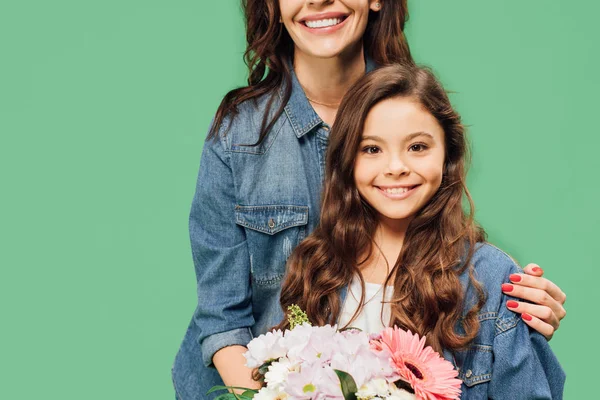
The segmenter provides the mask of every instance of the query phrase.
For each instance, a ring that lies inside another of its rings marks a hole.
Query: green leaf
[[[258,390],[247,390],[242,393],[242,397],[253,398],[254,395],[258,393]]]
[[[349,326],[351,327],[342,328],[344,329],[339,330],[339,332],[342,332],[354,330],[362,332],[363,331],[359,328],[353,327]]]
[[[356,393],[358,390],[355,381],[351,375],[343,371],[338,370],[334,370],[340,380],[341,387],[343,395],[345,400],[357,400]]]
[[[259,374],[263,375],[264,376],[268,371],[269,366],[274,362],[278,360],[275,359],[272,359],[268,360],[259,367],[258,370]]]
[[[248,391],[252,390],[247,388],[242,387],[226,386],[214,386],[205,394],[209,394],[219,390],[241,390],[245,391],[244,394],[247,390]]]
[[[410,393],[414,394],[415,392],[411,385],[407,382],[401,379],[395,382],[395,384],[398,389],[402,389],[408,391],[406,392]]]
[[[220,395],[219,396],[214,399],[216,400],[235,400],[239,399],[232,393],[228,393]]]

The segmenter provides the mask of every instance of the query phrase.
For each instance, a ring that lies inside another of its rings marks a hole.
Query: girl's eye
[[[417,143],[415,144],[414,144],[409,147],[409,151],[417,152],[421,152],[428,149],[427,145],[426,145],[422,143]]]
[[[365,146],[361,151],[367,154],[375,154],[379,152],[381,150],[376,146]]]

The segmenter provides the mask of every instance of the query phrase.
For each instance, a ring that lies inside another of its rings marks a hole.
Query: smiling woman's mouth
[[[322,28],[326,28],[338,25],[342,23],[347,17],[338,17],[336,18],[327,18],[319,20],[307,20],[303,21],[303,24],[309,28],[314,29]]]

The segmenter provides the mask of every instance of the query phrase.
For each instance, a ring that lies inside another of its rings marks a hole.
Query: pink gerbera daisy
[[[382,350],[390,351],[390,362],[402,379],[410,384],[415,392],[416,399],[431,400],[450,400],[459,399],[461,382],[457,377],[458,373],[450,362],[444,359],[429,346],[425,347],[425,337],[421,338],[416,334],[402,330],[394,326],[394,328],[388,327],[382,332],[381,337],[377,340],[381,345]],[[375,348],[380,346],[371,346]]]

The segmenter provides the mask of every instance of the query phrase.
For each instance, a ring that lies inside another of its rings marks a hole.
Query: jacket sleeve
[[[528,327],[521,319],[519,315],[500,312],[505,315],[499,318],[496,325],[496,334],[493,345],[494,359],[488,396],[492,399],[504,399],[509,397],[517,399],[562,399],[565,379],[565,374],[556,357],[551,350],[547,341],[542,335]]]
[[[250,259],[244,229],[235,224],[235,184],[229,157],[223,137],[205,141],[201,159],[195,194],[192,204],[189,221],[189,231],[197,281],[197,292],[198,302],[194,318],[200,332],[198,339],[201,347],[203,361],[206,366],[212,365],[213,354],[222,348],[233,345],[247,345],[252,337],[250,328],[254,323],[251,300],[250,269]]]

